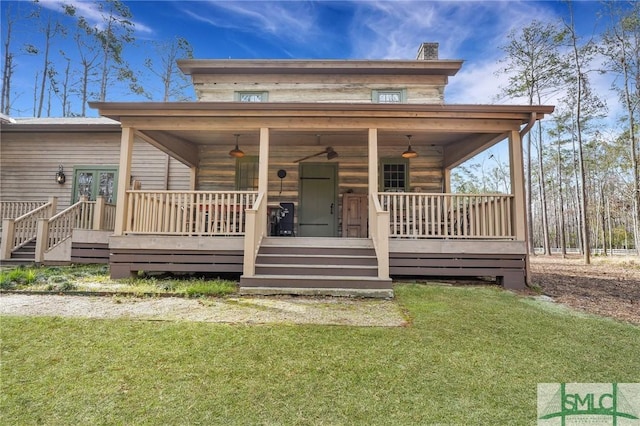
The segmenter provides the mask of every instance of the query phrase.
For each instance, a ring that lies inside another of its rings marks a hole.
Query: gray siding
[[[0,199],[9,201],[44,200],[52,196],[58,197],[58,210],[68,207],[71,201],[73,182],[73,171],[75,166],[118,166],[120,149],[120,132],[70,132],[3,132],[0,141]],[[167,169],[167,155],[145,142],[135,141],[132,165],[132,174],[136,180],[141,181],[142,189],[172,189],[189,190],[189,168],[172,158]],[[65,185],[60,185],[55,182],[55,175],[59,165],[63,166],[67,179]],[[165,176],[169,169],[169,179]]]

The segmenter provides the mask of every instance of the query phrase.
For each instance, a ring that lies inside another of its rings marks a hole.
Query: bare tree
[[[611,20],[611,25],[603,36],[602,53],[607,59],[607,71],[615,73],[620,77],[614,84],[626,109],[628,127],[628,137],[633,177],[633,202],[635,211],[634,216],[634,230],[635,248],[640,247],[640,226],[638,222],[640,217],[640,149],[637,136],[638,128],[636,119],[639,113],[640,95],[640,3],[635,2],[610,2],[606,4]]]
[[[588,211],[587,185],[585,168],[583,131],[584,121],[584,104],[589,98],[593,99],[593,95],[590,91],[587,75],[588,69],[588,64],[592,61],[596,46],[591,39],[582,44],[576,30],[572,4],[568,1],[569,21],[563,21],[566,31],[566,37],[570,51],[567,62],[568,66],[571,71],[571,78],[572,86],[570,100],[573,105],[577,154],[579,185],[579,192],[581,228],[583,259],[585,264],[591,264],[590,235],[590,225]]]
[[[103,26],[99,27],[94,27],[93,34],[98,41],[100,46],[102,59],[101,64],[99,98],[100,101],[106,101],[108,85],[114,69],[117,73],[116,78],[122,78],[127,75],[126,70],[123,70],[124,61],[122,56],[123,50],[126,44],[133,43],[134,39],[133,33],[134,27],[131,21],[132,15],[127,6],[119,0],[105,0],[97,3],[102,16]]]
[[[11,13],[11,7],[9,6],[6,11],[6,35],[4,41],[4,58],[2,70],[2,86],[0,100],[0,112],[10,116],[11,106],[11,82],[14,69],[13,59],[14,55],[10,50],[10,46],[13,26],[14,24],[14,17]]]
[[[177,65],[177,60],[182,59],[189,59],[193,58],[193,49],[186,39],[178,37],[169,42],[158,42],[154,43],[154,50],[158,59],[155,61],[151,58],[145,59],[145,66],[150,72],[161,80],[163,89],[163,94],[162,101],[167,102],[173,100],[183,101],[189,99],[185,92],[186,88],[190,86],[188,79],[182,73]]]

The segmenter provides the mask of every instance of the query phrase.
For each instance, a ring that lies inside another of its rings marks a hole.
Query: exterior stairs
[[[36,241],[34,240],[21,247],[11,253],[11,259],[3,260],[1,265],[26,265],[35,263],[35,253]]]
[[[255,277],[240,277],[240,293],[245,294],[256,294],[269,295],[276,294],[319,295],[393,298],[392,280],[378,278],[377,260],[372,241],[368,239],[342,238],[308,238],[286,237],[270,237],[264,239],[257,255]]]

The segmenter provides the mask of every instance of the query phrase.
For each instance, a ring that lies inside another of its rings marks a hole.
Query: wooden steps
[[[34,241],[28,243],[11,253],[11,258],[9,259],[2,260],[2,266],[12,265],[14,266],[35,264],[35,247],[36,243],[34,239]]]
[[[256,274],[252,277],[240,277],[240,292],[244,294],[294,294],[357,296],[368,297],[393,297],[392,280],[378,278],[377,260],[371,240],[365,239],[330,238],[265,238],[259,250],[256,261]]]

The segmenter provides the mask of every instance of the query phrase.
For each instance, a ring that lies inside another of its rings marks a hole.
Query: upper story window
[[[406,89],[397,89],[391,90],[372,90],[372,99],[374,103],[406,103]]]
[[[259,91],[255,92],[245,91],[240,92],[235,92],[235,100],[239,102],[268,102],[268,92]]]

